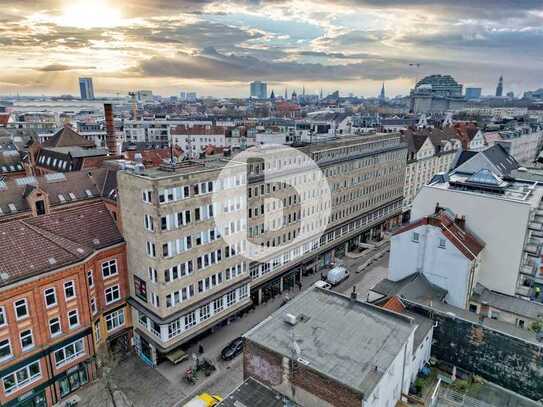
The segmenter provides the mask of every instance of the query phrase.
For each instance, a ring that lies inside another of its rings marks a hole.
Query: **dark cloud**
[[[96,69],[96,67],[92,66],[72,66],[61,64],[50,64],[42,67],[32,68],[33,70],[43,72],[59,72],[63,71],[82,70],[89,70]]]
[[[321,80],[335,80],[339,81],[348,80],[366,79],[387,80],[401,77],[406,70],[408,60],[389,60],[385,63],[379,59],[368,59],[357,63],[337,65],[328,65],[317,63],[273,62],[256,58],[252,56],[242,56],[234,54],[223,54],[212,48],[207,48],[197,55],[182,53],[176,58],[153,57],[140,63],[132,72],[142,76],[231,81],[245,81],[265,78],[270,81]]]

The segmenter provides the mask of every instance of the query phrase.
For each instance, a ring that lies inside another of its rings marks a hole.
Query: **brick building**
[[[0,233],[3,237],[0,247],[0,256],[3,260],[0,266],[0,404],[4,406],[50,406],[65,398],[96,376],[96,353],[102,346],[121,351],[128,349],[130,338],[130,317],[125,300],[128,292],[125,243],[104,203],[97,203],[39,217],[0,223]]]
[[[243,364],[244,370],[244,379],[252,378],[270,387],[301,406],[324,407],[336,406],[341,407],[386,407],[395,405],[406,394],[419,369],[418,359],[429,359],[433,327],[431,323],[357,300],[355,295],[349,297],[326,289],[314,288],[297,297],[244,335],[245,341]]]

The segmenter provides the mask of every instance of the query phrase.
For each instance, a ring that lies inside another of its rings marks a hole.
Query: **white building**
[[[485,245],[466,228],[465,219],[459,218],[449,211],[437,207],[435,213],[416,220],[396,231],[391,238],[391,247],[388,279],[395,282],[417,273],[423,274],[430,283],[447,291],[446,302],[454,306],[467,309],[469,301],[478,278],[478,272],[481,253]]]
[[[487,144],[490,146],[498,144],[505,148],[506,151],[520,163],[530,164],[535,161],[540,151],[543,138],[543,130],[538,126],[523,126],[512,130],[506,130],[495,132],[491,132],[487,138]]]
[[[198,154],[206,147],[211,145],[217,147],[226,147],[226,129],[222,127],[212,126],[202,126],[188,127],[178,126],[171,130],[172,140],[173,144],[179,146],[186,152],[192,151],[193,154]]]
[[[497,168],[506,173],[506,165],[512,165],[509,159],[500,159],[498,155],[504,156],[503,149],[494,146],[491,154],[480,153],[455,169],[451,174],[436,176],[431,183],[423,187],[415,199],[412,208],[412,219],[422,218],[434,212],[436,205],[446,208],[460,216],[464,216],[467,223],[487,245],[482,254],[478,281],[491,290],[510,295],[518,294],[529,298],[533,282],[541,278],[539,267],[543,238],[543,187],[535,181],[511,179],[507,174],[501,175]]]

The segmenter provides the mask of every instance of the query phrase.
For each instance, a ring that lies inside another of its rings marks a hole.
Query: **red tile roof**
[[[26,278],[82,261],[97,250],[123,242],[122,236],[118,230],[114,221],[104,203],[97,203],[35,218],[7,222],[0,224],[0,236],[2,244],[0,246],[0,286],[6,285],[18,280]]]
[[[429,225],[440,228],[444,236],[465,256],[470,260],[474,260],[484,248],[485,244],[473,234],[467,230],[465,224],[462,226],[465,220],[458,221],[450,212],[440,208],[437,213],[417,220],[396,230],[393,234],[397,235],[416,228],[423,225]]]
[[[10,114],[6,114],[2,113],[0,115],[0,126],[6,126],[8,123],[10,116]]]
[[[398,313],[402,313],[406,310],[404,305],[398,297],[394,296],[390,298],[389,298],[385,304],[382,307],[387,309]]]
[[[139,151],[129,150],[124,153],[125,157],[129,160],[135,160],[136,154],[141,154],[143,160],[143,164],[147,166],[160,166],[164,159],[170,158],[170,148],[164,148],[162,149],[156,149]],[[183,151],[180,147],[176,146],[173,151],[174,156],[178,158],[182,156]]]

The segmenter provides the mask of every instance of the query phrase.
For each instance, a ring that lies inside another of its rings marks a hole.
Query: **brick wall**
[[[244,350],[244,379],[251,377],[278,390],[290,398],[297,400],[302,397],[307,400],[308,396],[298,394],[303,391],[325,402],[332,406],[345,407],[360,407],[362,403],[362,395],[330,379],[323,376],[301,364],[296,363],[292,377],[284,367],[282,356],[263,348],[252,342],[246,340]],[[295,395],[291,394],[291,384],[295,385]]]
[[[501,386],[535,400],[543,399],[543,345],[536,344],[495,331],[479,324],[435,312],[430,313],[426,310],[419,307],[412,307],[412,311],[425,315],[438,322],[438,326],[434,330],[434,342],[432,346],[432,355],[436,358],[478,375]]]

